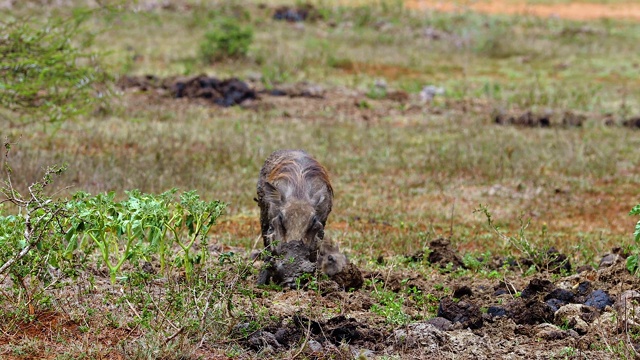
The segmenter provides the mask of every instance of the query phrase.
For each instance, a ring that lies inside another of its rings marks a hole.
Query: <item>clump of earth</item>
[[[473,276],[453,277],[452,269],[464,269],[464,264],[447,239],[435,239],[429,246],[428,255],[423,252],[407,257],[407,261],[415,262],[432,270],[427,276],[424,271],[393,272],[375,271],[364,272],[365,284],[361,290],[348,292],[322,285],[320,291],[274,293],[261,304],[280,303],[270,308],[279,320],[242,339],[243,346],[262,354],[273,354],[302,346],[305,356],[342,358],[393,355],[438,358],[551,358],[566,348],[572,348],[591,359],[607,359],[610,353],[600,351],[604,338],[614,338],[629,329],[640,329],[640,316],[636,315],[640,294],[637,290],[640,280],[626,270],[624,256],[615,250],[604,256],[598,268],[580,267],[580,272],[569,275],[571,267],[566,256],[554,249],[544,252],[558,271],[542,271],[530,276],[512,276],[491,279]],[[419,303],[419,297],[411,297],[402,304],[402,311],[411,318],[402,326],[393,323],[392,315],[373,311],[381,306],[375,294],[382,290],[400,294],[437,294],[437,303],[432,303],[436,314],[424,312],[425,304]],[[310,317],[296,303],[309,302],[316,308],[341,309],[338,315]],[[495,267],[507,265],[514,260],[491,259],[488,263]],[[517,261],[524,263],[528,260],[523,258]]]

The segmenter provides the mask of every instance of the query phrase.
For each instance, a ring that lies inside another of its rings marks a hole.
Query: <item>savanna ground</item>
[[[40,177],[45,166],[65,162],[69,168],[54,181],[55,197],[68,197],[79,190],[94,194],[115,190],[120,199],[128,189],[157,194],[175,187],[229,203],[226,211],[209,233],[207,251],[212,255],[188,282],[180,272],[158,272],[157,257],[149,256],[146,265],[126,264],[117,282],[112,284],[97,253],[88,254],[73,273],[58,274],[54,285],[41,288],[38,302],[20,305],[35,295],[4,277],[1,298],[0,356],[7,359],[70,358],[146,359],[293,358],[634,358],[640,339],[634,312],[627,312],[623,292],[638,288],[640,281],[628,272],[622,258],[636,250],[632,234],[636,220],[626,214],[638,201],[640,132],[633,127],[640,112],[640,28],[632,1],[589,1],[584,9],[628,7],[624,17],[613,11],[607,18],[549,16],[530,10],[522,14],[499,10],[524,1],[477,1],[436,11],[430,1],[396,2],[344,6],[336,2],[311,2],[320,16],[299,24],[271,19],[279,3],[222,1],[218,3],[141,1],[114,12],[99,12],[82,26],[98,34],[94,43],[114,77],[152,74],[159,77],[211,75],[221,78],[238,77],[258,92],[258,99],[223,108],[203,99],[175,99],[157,88],[126,87],[94,113],[51,127],[38,122],[3,125],[0,135],[15,143],[7,159],[13,169],[12,182],[20,190]],[[303,291],[254,286],[259,264],[249,254],[261,248],[254,183],[264,160],[274,149],[302,147],[328,168],[336,196],[326,231],[365,275],[365,287],[350,293],[334,287],[329,280],[312,280]],[[204,62],[198,52],[209,24],[224,15],[254,29],[254,39],[245,58]],[[3,10],[3,18],[29,15],[36,21],[72,12],[82,1],[57,4],[16,3]],[[582,320],[553,314],[550,300],[581,305],[591,299],[590,307],[577,307]],[[529,9],[574,6],[572,1],[527,1]],[[593,294],[602,289],[617,306],[594,306]],[[420,92],[428,84],[444,90],[429,100]],[[295,89],[296,96],[269,96],[272,89]],[[571,266],[556,261],[565,253]],[[450,249],[434,239],[448,238]],[[601,264],[602,256],[617,251]]]

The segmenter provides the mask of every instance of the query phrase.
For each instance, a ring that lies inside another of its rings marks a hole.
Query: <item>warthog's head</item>
[[[271,209],[277,209],[271,216],[270,226],[268,232],[274,244],[291,242],[292,241],[302,241],[314,253],[318,249],[318,245],[324,236],[324,227],[319,218],[317,211],[319,204],[321,204],[324,198],[321,191],[310,198],[304,196],[300,198],[285,194],[267,182],[265,186],[267,200],[272,204]],[[316,254],[312,254],[311,261],[315,261]]]

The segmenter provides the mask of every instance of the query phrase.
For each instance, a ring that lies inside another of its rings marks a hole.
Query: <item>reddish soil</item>
[[[405,0],[407,8],[419,10],[458,11],[468,10],[491,14],[508,14],[531,15],[543,17],[557,17],[576,20],[595,20],[605,18],[626,19],[640,21],[640,3],[629,1],[625,3],[600,4],[576,1],[568,3],[548,4],[532,4],[522,0],[498,0],[476,1],[460,1],[452,2],[432,0]]]

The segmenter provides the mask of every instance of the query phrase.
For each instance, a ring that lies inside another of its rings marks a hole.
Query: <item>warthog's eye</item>
[[[284,219],[284,215],[281,213],[279,213],[277,218],[280,226],[284,234],[284,232],[286,232],[285,224]]]
[[[311,219],[309,224],[309,228],[313,228],[319,226],[317,225],[321,225],[316,215],[314,215]]]

